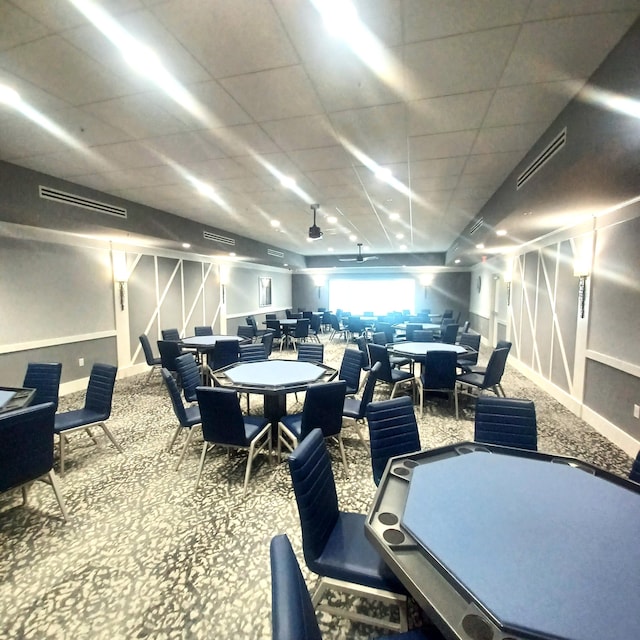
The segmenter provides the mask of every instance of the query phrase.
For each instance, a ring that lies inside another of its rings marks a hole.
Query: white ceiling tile
[[[428,159],[446,158],[457,156],[465,156],[471,151],[478,132],[472,130],[412,137],[410,140],[410,156],[414,161]]]
[[[1,2],[0,7],[0,52],[25,43],[43,37],[49,33],[49,29],[19,8],[7,2]]]
[[[267,122],[263,122],[261,126],[280,148],[285,151],[331,146],[336,145],[336,137],[329,119],[323,115],[318,115]]]
[[[411,173],[412,179],[427,177],[450,176],[456,176],[461,173],[465,165],[465,157],[463,156],[448,158],[438,158],[413,161],[411,165]]]
[[[513,125],[505,127],[500,127],[486,128],[479,132],[472,150],[472,154],[481,154],[522,150],[527,151],[543,132],[547,128],[547,124],[538,122],[529,124],[517,125]]]
[[[126,142],[95,147],[94,150],[108,161],[124,168],[129,168],[153,166],[160,164],[160,160],[154,151],[139,143],[135,142]]]
[[[306,171],[311,171],[342,168],[348,168],[351,164],[351,160],[349,156],[342,147],[336,146],[323,148],[302,150],[296,150],[289,153],[290,157],[301,170]]]
[[[500,175],[506,176],[518,163],[523,158],[523,151],[510,151],[508,152],[470,155],[466,161],[464,168],[464,174],[472,174],[479,173],[484,174],[488,173],[495,176]]]
[[[223,157],[226,154],[210,141],[206,139],[201,132],[188,132],[184,133],[172,134],[149,139],[146,143],[148,147],[153,149],[163,156],[178,164],[185,165],[193,163],[204,162],[211,159]]]
[[[247,124],[230,127],[220,128],[204,132],[203,135],[211,140],[231,157],[253,155],[257,154],[261,155],[273,153],[279,150],[277,146],[258,124]]]
[[[535,2],[531,2],[528,8],[525,20],[530,21],[545,20],[576,15],[580,15],[626,11],[637,11],[640,7],[638,0],[573,0],[570,2],[559,2],[556,0],[535,0]]]

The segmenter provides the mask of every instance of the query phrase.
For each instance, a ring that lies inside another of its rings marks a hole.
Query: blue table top
[[[427,352],[434,351],[453,351],[460,355],[468,352],[463,346],[437,342],[399,342],[392,345],[391,352],[412,357],[419,356],[425,356]]]
[[[179,342],[183,345],[189,347],[213,347],[217,341],[235,341],[240,342],[245,340],[246,338],[238,336],[228,335],[210,335],[206,336],[196,336],[184,338]]]
[[[403,526],[463,590],[470,594],[483,610],[501,626],[533,634],[529,637],[549,637],[576,640],[598,640],[636,637],[640,624],[640,494],[578,468],[543,460],[475,452],[469,454],[437,460],[414,468],[402,521]]]

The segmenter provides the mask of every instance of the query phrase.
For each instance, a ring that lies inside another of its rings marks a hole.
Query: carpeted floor
[[[0,639],[101,639],[131,638],[180,639],[270,638],[270,592],[269,541],[274,534],[288,533],[311,588],[316,580],[304,567],[297,510],[286,463],[278,465],[258,464],[251,478],[247,498],[241,499],[246,454],[218,451],[209,454],[198,491],[193,491],[202,438],[197,434],[179,472],[174,471],[181,442],[168,454],[165,447],[177,423],[159,373],[146,385],[146,374],[117,382],[110,428],[125,451],[121,456],[102,434],[99,448],[83,433],[70,439],[67,473],[60,481],[71,519],[63,522],[51,488],[39,482],[32,490],[29,507],[22,506],[20,491],[0,495]],[[574,456],[624,476],[632,466],[630,458],[508,365],[502,383],[508,396],[534,399],[537,408],[540,451]],[[351,428],[345,429],[350,474],[346,478],[336,447],[331,450],[341,509],[366,513],[375,491],[368,454]],[[466,405],[458,422],[444,400],[429,404],[419,424],[423,449],[473,438],[473,407]],[[365,638],[383,635],[379,630],[323,615],[320,620],[325,638]],[[345,343],[325,344],[325,363],[339,367]],[[61,398],[60,411],[82,406],[84,393]],[[375,399],[385,399],[389,391],[380,385]],[[252,413],[260,409],[259,397],[253,397]],[[296,410],[293,397],[289,396],[289,413]]]

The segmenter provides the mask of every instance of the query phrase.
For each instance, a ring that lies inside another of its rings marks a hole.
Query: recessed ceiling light
[[[396,239],[402,239],[404,238],[404,234],[403,233],[399,233],[395,235]]]
[[[401,251],[405,251],[407,249],[407,245],[403,244],[401,245],[399,246],[401,247],[399,247]]]
[[[390,213],[389,216],[390,220],[398,220],[400,217],[399,213],[397,213],[393,212],[395,213]]]
[[[283,266],[286,267],[288,266],[288,263],[283,263]]]
[[[186,243],[182,243],[182,247],[186,249],[190,248],[192,244],[184,242]]]
[[[485,245],[483,243],[480,243],[476,244],[476,249],[478,249],[480,250],[485,248]]]
[[[355,242],[357,240],[357,236],[355,234],[351,234],[349,235],[349,239],[351,242]]]
[[[270,222],[271,226],[275,228],[279,227],[281,223],[280,222],[279,220],[273,219]]]
[[[290,177],[284,176],[283,176],[280,181],[281,185],[286,188],[291,189],[295,187],[296,183],[294,179]]]
[[[456,264],[458,264],[462,261],[459,259],[455,259],[454,262]]]
[[[506,236],[507,234],[507,230],[505,229],[500,229],[496,230],[496,235],[499,236]]]
[[[392,177],[392,173],[391,172],[388,168],[378,167],[375,172],[375,176],[380,180],[385,182],[389,181]]]
[[[337,222],[337,218],[334,216],[330,216],[327,218],[327,222],[331,224],[335,224]]]

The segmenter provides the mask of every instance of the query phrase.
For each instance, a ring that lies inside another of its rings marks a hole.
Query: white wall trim
[[[635,458],[640,448],[640,442],[624,431],[588,407],[584,405],[582,418],[606,438],[626,452],[630,457]]]
[[[0,345],[0,354],[13,353],[17,352],[44,348],[57,346],[65,344],[70,344],[114,337],[118,334],[115,329],[105,331],[52,338],[27,342],[10,344]]]
[[[586,350],[586,358],[606,365],[617,370],[619,370],[636,377],[640,378],[640,366],[619,359],[593,350]]]

